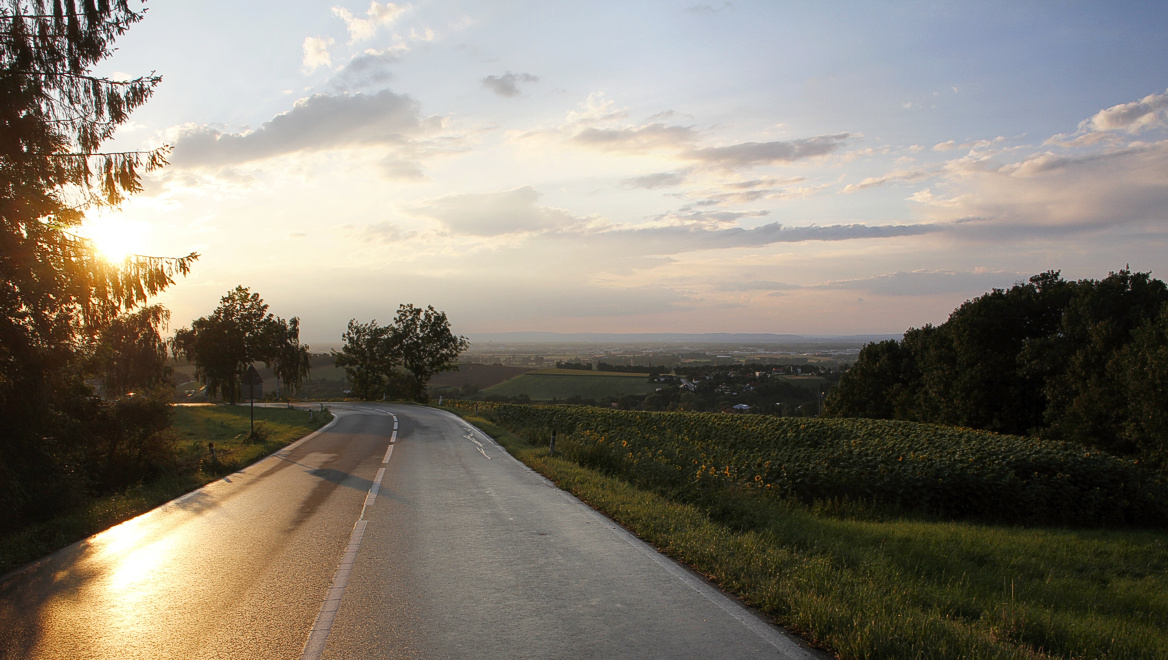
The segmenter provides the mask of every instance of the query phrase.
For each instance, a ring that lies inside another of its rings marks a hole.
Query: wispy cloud
[[[747,142],[718,147],[712,147],[694,150],[684,155],[687,158],[728,168],[749,167],[762,164],[771,164],[784,163],[831,154],[844,145],[849,136],[848,132],[794,140],[763,142]]]
[[[997,271],[914,270],[910,271],[900,271],[862,278],[830,281],[812,285],[807,288],[855,290],[871,295],[900,296],[925,296],[945,294],[965,294],[976,295],[994,288],[1007,288],[1018,282],[1026,280],[1032,273]]]
[[[420,116],[418,105],[412,98],[385,90],[375,94],[335,95],[319,94],[297,101],[292,109],[275,117],[254,130],[236,133],[225,132],[210,126],[189,126],[179,129],[171,160],[176,168],[221,167],[297,153],[356,147],[378,146],[406,155],[417,139],[441,127],[443,121],[437,117],[424,118]]]

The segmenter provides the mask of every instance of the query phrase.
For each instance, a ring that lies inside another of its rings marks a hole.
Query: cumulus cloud
[[[376,94],[334,95],[319,94],[297,101],[292,109],[275,117],[255,130],[239,133],[229,133],[207,126],[190,126],[180,129],[171,157],[174,167],[220,167],[296,153],[365,146],[382,146],[404,151],[413,145],[414,139],[442,125],[439,118],[421,118],[417,102],[409,97],[385,90]]]
[[[540,193],[529,185],[507,191],[494,193],[448,195],[407,207],[407,212],[438,221],[446,230],[458,234],[477,236],[496,236],[550,229],[566,225],[578,224],[582,220],[561,209],[539,206]]]
[[[500,76],[491,75],[482,79],[483,86],[500,96],[509,97],[516,97],[521,94],[518,83],[534,83],[539,81],[538,77],[534,75],[526,73],[515,74],[508,71],[504,75]]]
[[[1161,94],[1151,94],[1138,101],[1116,105],[1100,111],[1084,123],[1086,128],[1093,131],[1122,131],[1130,133],[1136,133],[1149,128],[1164,126],[1168,117],[1168,91]]]
[[[302,71],[306,74],[311,73],[320,67],[331,68],[331,59],[328,48],[334,43],[332,38],[307,37],[303,43],[303,50]]]
[[[388,2],[383,5],[373,0],[363,18],[356,16],[346,8],[340,7],[332,7],[333,14],[345,21],[350,37],[349,44],[362,42],[372,38],[380,27],[390,25],[403,13],[408,9],[410,5],[398,5]]]

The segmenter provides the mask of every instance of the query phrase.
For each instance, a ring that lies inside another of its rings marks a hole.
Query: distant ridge
[[[861,344],[903,338],[900,334],[843,335],[809,335],[758,333],[565,333],[543,332],[503,332],[499,333],[479,333],[468,335],[471,342],[479,347],[489,343],[512,344],[534,343],[667,344],[744,344],[748,345],[771,344],[787,345],[794,344]]]

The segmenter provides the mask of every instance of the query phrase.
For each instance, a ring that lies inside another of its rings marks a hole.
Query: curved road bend
[[[334,405],[338,419],[329,427],[244,470],[3,578],[0,584],[0,658],[642,658],[717,657],[818,658],[814,654],[510,457],[503,449],[453,415],[425,407],[382,404]]]

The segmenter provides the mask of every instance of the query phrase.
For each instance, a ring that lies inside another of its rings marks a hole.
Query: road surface
[[[252,466],[131,521],[59,552],[0,581],[0,658],[322,658],[812,658],[816,655],[511,458],[494,442],[453,415],[418,405],[334,405],[337,420],[329,427]]]

